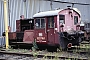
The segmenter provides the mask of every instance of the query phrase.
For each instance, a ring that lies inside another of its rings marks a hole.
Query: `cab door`
[[[45,26],[46,28],[45,23],[45,18],[36,18],[35,21],[35,26],[34,33],[34,37],[36,40],[36,42],[41,43],[46,43],[47,41],[47,37],[46,33],[45,29],[46,31]]]
[[[54,32],[54,16],[50,16],[52,17],[48,17],[47,20],[47,39],[49,44],[52,45],[54,44],[55,37]]]

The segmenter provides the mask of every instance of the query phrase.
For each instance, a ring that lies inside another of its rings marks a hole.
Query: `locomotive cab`
[[[51,11],[42,12],[38,13],[33,16],[34,18],[35,23],[34,21],[35,28],[34,31],[34,37],[36,40],[37,44],[45,45],[49,46],[53,46],[62,47],[60,48],[64,49],[68,47],[69,48],[73,45],[79,45],[79,44],[81,41],[84,34],[84,32],[80,30],[80,27],[77,27],[77,24],[80,23],[81,20],[79,19],[81,18],[80,15],[81,17],[79,10],[75,8],[71,9],[72,8],[65,8],[67,9],[63,9]]]

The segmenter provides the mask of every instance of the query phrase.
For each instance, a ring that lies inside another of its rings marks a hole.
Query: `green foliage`
[[[62,46],[61,48],[60,46],[58,51],[62,51],[61,52],[63,51]]]
[[[57,60],[58,60],[58,55],[56,54],[54,59]]]
[[[33,54],[34,58],[37,58],[38,53],[34,52]]]
[[[10,45],[9,48],[9,49],[13,49]]]
[[[38,47],[35,39],[33,42],[33,45],[32,49],[34,52],[37,48],[38,50]]]
[[[47,59],[47,54],[45,54],[44,58]]]

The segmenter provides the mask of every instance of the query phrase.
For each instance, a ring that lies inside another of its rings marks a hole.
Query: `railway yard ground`
[[[47,50],[37,51],[29,49],[17,49],[9,48],[8,50],[3,48],[0,48],[0,60],[90,60],[90,43],[85,41],[84,41],[79,45],[81,46],[75,46],[71,47],[74,49],[67,49],[67,51],[62,51],[61,49],[57,49],[57,52],[48,52]]]

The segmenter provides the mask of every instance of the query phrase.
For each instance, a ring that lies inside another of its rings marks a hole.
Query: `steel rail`
[[[16,55],[23,56],[21,55],[29,57],[34,57],[33,54],[20,53],[16,53],[10,52],[0,51],[0,54],[7,54],[12,55]],[[72,59],[79,60],[89,60],[86,58],[79,58],[67,57],[63,56],[59,56],[56,58],[62,59],[69,59],[74,60]],[[52,56],[50,55],[45,56],[45,54],[37,54],[37,57],[40,58],[46,57],[50,59],[51,58],[55,58],[57,57],[53,55]]]

